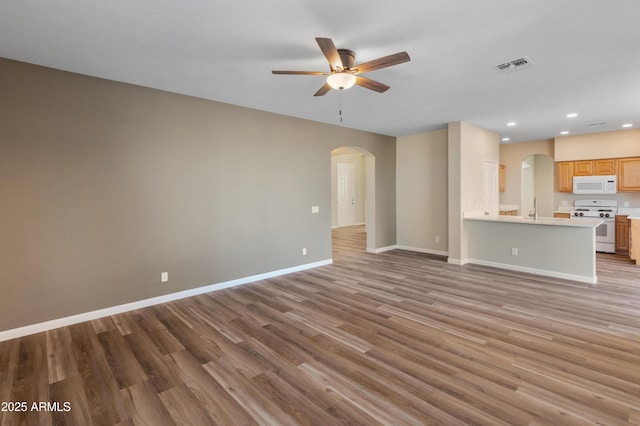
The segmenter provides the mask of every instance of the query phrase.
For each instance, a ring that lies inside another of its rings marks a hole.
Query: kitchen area
[[[632,206],[632,200],[640,189],[640,157],[628,158],[567,162],[559,162],[557,175],[559,192],[567,193],[569,188],[574,196],[573,205],[570,209],[563,200],[554,213],[554,217],[566,217],[567,213],[572,220],[579,220],[590,217],[600,217],[604,221],[596,230],[596,251],[627,256],[638,265],[640,237],[640,208]]]
[[[602,220],[595,230],[596,236],[595,250],[600,253],[614,254],[621,258],[628,257],[629,261],[640,265],[640,144],[638,132],[618,131],[556,139],[545,141],[501,145],[500,196],[500,214],[527,217],[535,210],[538,216],[569,220],[574,223],[596,219]],[[533,199],[538,205],[533,209]]]

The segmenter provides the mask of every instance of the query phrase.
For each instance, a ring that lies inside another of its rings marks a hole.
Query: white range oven
[[[617,200],[574,200],[574,210],[571,211],[571,219],[578,220],[582,218],[601,218],[605,221],[596,228],[596,252],[615,253],[615,218],[617,210]]]

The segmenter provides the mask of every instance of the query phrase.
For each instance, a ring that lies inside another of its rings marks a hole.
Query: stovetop
[[[574,203],[574,208],[571,212],[571,217],[590,217],[613,218],[617,211],[617,200],[576,200]]]

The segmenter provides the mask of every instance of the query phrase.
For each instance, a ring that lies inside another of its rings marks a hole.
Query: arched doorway
[[[331,208],[332,228],[364,224],[366,232],[366,251],[374,251],[375,245],[375,156],[364,148],[353,146],[342,146],[331,151]]]

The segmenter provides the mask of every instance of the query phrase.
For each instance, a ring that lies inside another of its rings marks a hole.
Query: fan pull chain
[[[343,90],[342,87],[339,91],[340,95],[339,96],[339,118],[341,124],[343,122],[342,109],[342,94]]]

